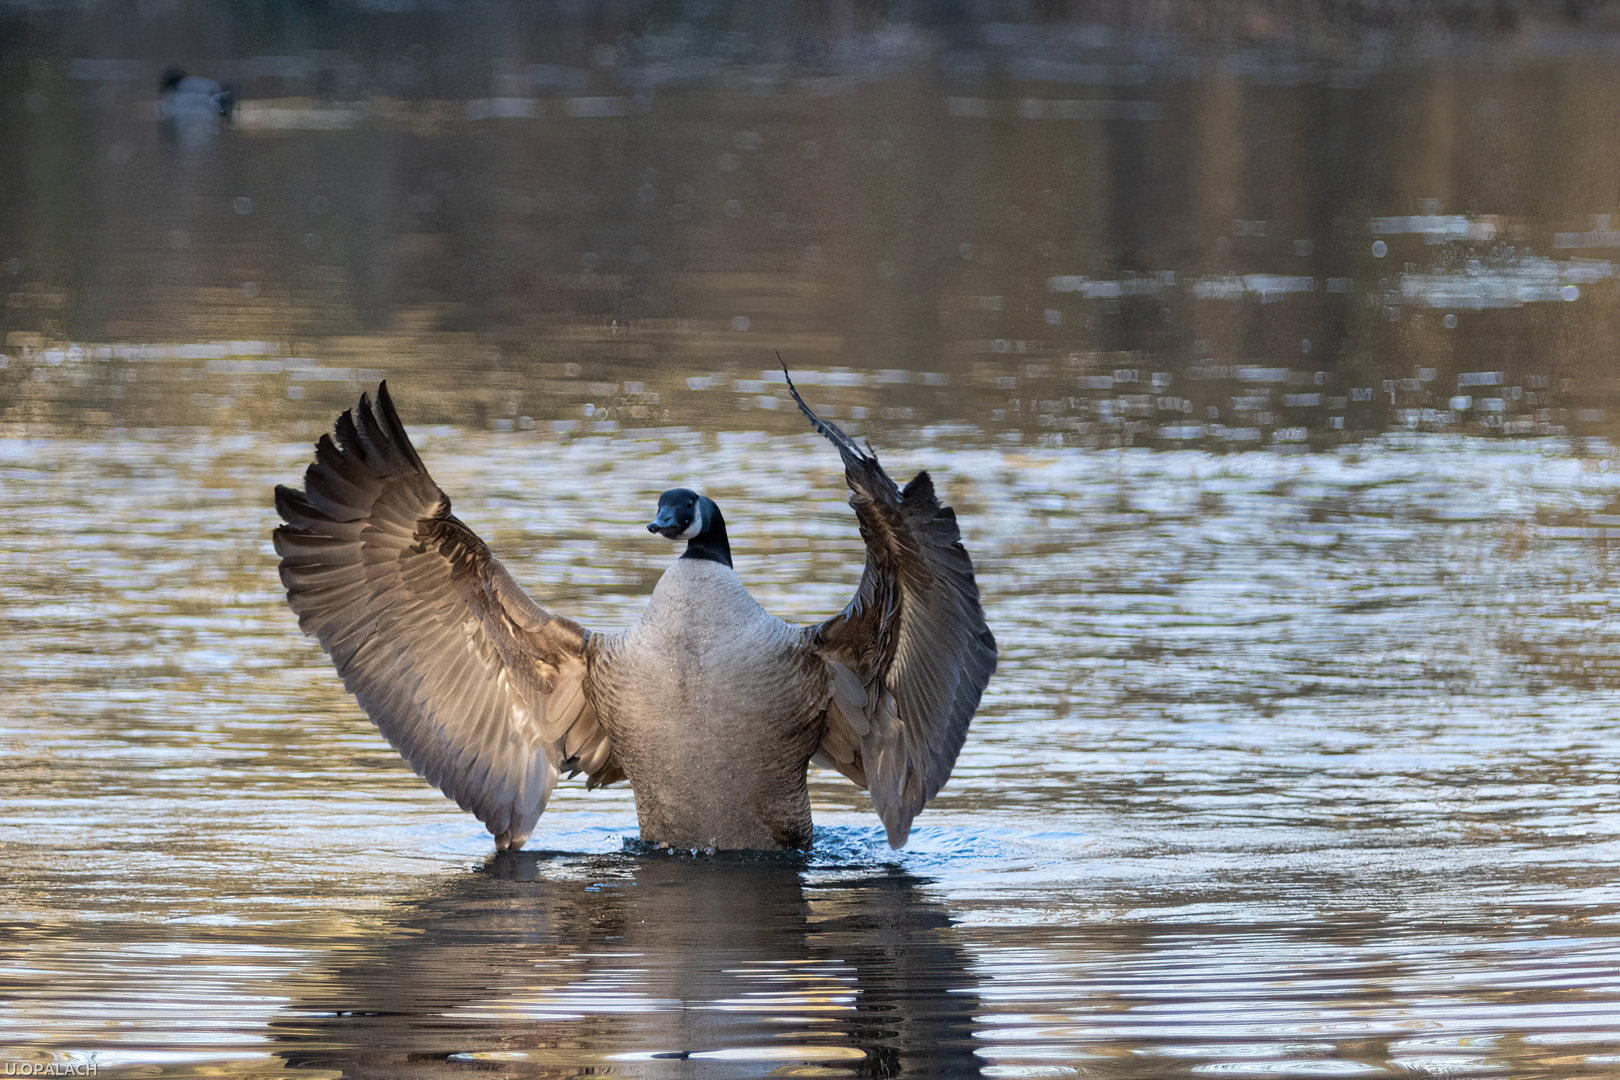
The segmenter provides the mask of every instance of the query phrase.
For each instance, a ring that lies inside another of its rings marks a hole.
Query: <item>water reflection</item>
[[[1096,1075],[1132,1080],[1169,1076],[1615,1076],[1612,1032],[1620,1006],[1609,971],[1615,959],[1612,939],[1572,929],[1551,912],[1511,927],[1495,924],[1432,926],[1367,916],[1351,902],[1331,920],[1248,924],[1206,923],[1195,910],[1170,923],[1081,927],[1055,947],[1020,949],[1010,942],[984,952],[980,964],[994,978],[979,991],[988,1011],[980,1037],[989,1076]]]
[[[110,1075],[215,1075],[386,1072],[869,1074],[984,1075],[1617,1075],[1614,918],[1620,909],[1615,407],[1614,17],[1604,7],[1512,1],[1490,5],[1281,5],[636,5],[484,11],[428,5],[3,7],[0,29],[0,349],[0,1038],[7,1060],[101,1061]],[[303,468],[312,436],[381,376],[393,379],[436,476],[521,582],[591,627],[630,623],[667,556],[625,511],[682,482],[736,506],[738,569],[771,611],[820,620],[847,601],[862,557],[827,450],[786,407],[777,348],[818,411],[875,443],[888,465],[928,463],[960,512],[1005,658],[952,781],[891,867],[859,794],[842,779],[811,788],[827,837],[809,865],[669,863],[622,852],[636,818],[623,792],[560,791],[538,837],[550,853],[485,864],[488,837],[400,765],[290,622],[274,579],[268,491]],[[154,91],[170,63],[236,86],[239,110],[189,142],[163,136]]]
[[[926,461],[960,512],[1007,655],[952,778],[900,854],[889,853],[862,795],[839,776],[812,778],[819,833],[809,862],[725,863],[626,855],[636,818],[627,793],[563,784],[536,835],[542,854],[491,863],[487,833],[402,766],[298,632],[275,585],[268,490],[308,462],[293,402],[263,430],[176,428],[97,438],[0,439],[0,478],[11,512],[0,521],[0,900],[0,1044],[140,1075],[275,1073],[285,1052],[297,1073],[562,1069],[557,1053],[623,1074],[709,1067],[961,1074],[977,1059],[988,1076],[1384,1071],[1460,1063],[1525,1076],[1615,1073],[1603,1041],[1619,1020],[1613,986],[1620,810],[1613,718],[1619,472],[1604,445],[1402,435],[1326,455],[965,446],[951,431],[911,431],[916,446],[878,446],[895,468]],[[805,622],[838,610],[861,569],[839,475],[815,434],[492,431],[432,425],[418,431],[433,472],[519,580],[591,627],[633,620],[670,551],[647,540],[644,505],[678,477],[724,497],[739,572],[768,609]],[[668,1052],[735,1055],[687,1059],[611,1056]]]
[[[821,1066],[828,1075],[978,1076],[972,1033],[977,1006],[949,917],[921,880],[895,868],[807,867],[801,858],[618,856],[589,858],[541,852],[493,856],[478,873],[459,875],[423,896],[395,904],[379,934],[291,981],[291,1001],[270,1026],[276,1054],[293,1067],[339,1070],[347,1076],[393,1075],[413,1061],[468,1062],[524,1072],[588,1068],[646,1076],[753,1076],[780,1066]]]
[[[1607,107],[1618,78],[1609,22],[1523,3],[1509,20],[1414,8],[1371,28],[1349,9],[1264,5],[1264,16],[1170,4],[1144,24],[1128,8],[993,16],[955,9],[780,9],[751,19],[742,8],[507,13],[504,32],[486,37],[455,12],[334,7],[316,36],[299,20],[248,28],[234,5],[205,11],[210,41],[253,41],[253,49],[195,47],[193,58],[152,55],[139,9],[94,17],[52,8],[28,15],[52,32],[1,34],[1,138],[29,168],[0,203],[0,421],[142,426],[262,412],[272,399],[304,402],[310,419],[330,412],[380,369],[469,384],[435,402],[439,420],[594,432],[665,426],[789,430],[769,353],[826,376],[821,406],[837,421],[960,423],[975,435],[1044,445],[1321,448],[1395,427],[1509,437],[1610,433],[1615,374],[1602,363],[1615,312],[1613,207],[1606,200],[1616,138]],[[196,138],[164,140],[151,87],[178,58],[237,88],[235,123],[207,114]]]

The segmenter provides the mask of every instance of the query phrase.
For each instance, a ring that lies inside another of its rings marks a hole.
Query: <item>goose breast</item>
[[[611,735],[620,763],[634,788],[642,835],[674,848],[799,848],[808,846],[812,833],[805,765],[820,741],[820,720],[831,692],[827,665],[808,648],[812,628],[791,625],[767,613],[748,593],[731,568],[709,560],[679,559],[663,575],[639,624],[619,635],[597,635],[590,694]]]

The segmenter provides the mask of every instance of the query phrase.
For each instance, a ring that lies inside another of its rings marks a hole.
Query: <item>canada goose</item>
[[[867,788],[893,848],[905,844],[913,818],[946,782],[998,657],[953,510],[940,504],[925,471],[900,490],[872,455],[810,410],[789,381],[789,390],[811,423],[840,450],[868,559],[855,595],[841,613],[817,625],[792,625],[765,612],[734,574],[723,517],[713,501],[686,488],[663,492],[648,531],[686,543],[684,554],[663,573],[639,622],[624,631],[594,633],[532,601],[469,526],[459,520],[417,456],[384,384],[320,438],[301,491],[277,485],[274,502],[285,523],[273,532],[281,578],[303,631],[317,638],[368,715],[417,772],[486,824],[499,849],[518,849],[530,835],[562,769],[586,774],[589,787],[630,779],[643,842],[683,849],[807,849],[813,836],[805,766],[813,759]]]

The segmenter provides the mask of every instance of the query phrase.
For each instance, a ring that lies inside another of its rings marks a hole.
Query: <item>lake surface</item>
[[[302,10],[152,5],[95,13],[17,6],[0,13],[0,271],[0,1050],[8,1075],[209,1076],[1495,1076],[1620,1077],[1620,435],[1615,429],[1620,55],[1611,16],[1524,4],[1369,22],[1304,6],[1207,15],[1175,4],[1095,15],[758,7],[450,8],[406,3]],[[662,855],[639,847],[630,792],[563,782],[524,853],[495,856],[481,826],[415,777],[370,725],[284,604],[269,540],[272,485],[297,481],[332,417],[385,376],[433,476],[526,588],[592,629],[634,621],[674,550],[644,531],[660,490],[691,485],[724,506],[740,577],[784,619],[819,621],[848,601],[864,559],[833,450],[790,409],[776,351],[817,409],[872,443],[897,478],[926,467],[958,512],[1002,657],[952,779],[895,853],[862,794],[836,773],[811,775],[817,838],[808,856]],[[235,117],[159,121],[155,88],[170,62],[235,84]]]
[[[814,780],[818,835],[808,858],[680,857],[639,853],[629,793],[564,782],[525,853],[494,858],[480,825],[414,778],[358,712],[315,645],[299,636],[274,581],[267,490],[302,467],[307,447],[252,433],[184,429],[89,441],[61,437],[0,442],[9,512],[0,545],[5,633],[3,1043],[28,1053],[177,1072],[312,1068],[372,1074],[481,1066],[522,1074],[589,1067],[624,1075],[760,1075],[779,1065],[913,1075],[1164,1075],[1171,1073],[1610,1075],[1620,1014],[1620,788],[1613,534],[1620,475],[1608,453],[1577,457],[1562,443],[1401,435],[1316,455],[981,448],[934,435],[887,456],[896,470],[927,463],[961,514],[1003,657],[951,784],[922,816],[906,850],[890,853],[862,795],[835,773]],[[857,580],[861,555],[830,448],[812,436],[577,439],[443,429],[417,432],[434,475],[527,586],[592,627],[633,620],[671,550],[640,527],[661,486],[702,476],[729,516],[740,574],[771,611],[806,620],[836,610]]]

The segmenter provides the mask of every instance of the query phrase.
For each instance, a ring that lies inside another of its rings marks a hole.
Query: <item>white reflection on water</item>
[[[1062,1067],[1144,1078],[1187,1069],[1243,1074],[1430,1071],[1613,1074],[1620,803],[1614,724],[1616,579],[1606,526],[1620,510],[1620,481],[1608,455],[1574,456],[1566,443],[1394,437],[1333,455],[1028,450],[971,444],[971,432],[923,432],[886,462],[930,467],[960,514],[1004,657],[956,773],[901,854],[888,854],[862,796],[840,778],[816,778],[817,848],[809,863],[732,866],[655,860],[620,851],[636,820],[627,792],[563,787],[522,860],[483,866],[489,841],[476,824],[412,776],[365,721],[282,605],[268,542],[270,484],[299,476],[309,443],[188,429],[107,438],[0,440],[0,484],[11,512],[0,527],[0,819],[1,1043],[181,1070],[267,1053],[256,1068],[387,1070],[385,1046],[439,1061],[519,1061],[663,1076],[691,1057],[753,1075],[769,1061],[940,1074],[1047,1075]],[[829,450],[813,437],[578,439],[437,429],[418,433],[430,469],[523,583],[588,626],[630,621],[673,552],[640,528],[658,491],[679,482],[707,489],[733,519],[738,570],[767,606],[789,618],[818,619],[843,605],[862,556]]]
[[[1461,272],[1410,273],[1402,275],[1387,299],[1392,303],[1418,303],[1432,308],[1480,311],[1485,309],[1514,307],[1529,303],[1570,302],[1580,299],[1582,287],[1614,277],[1615,267],[1610,261],[1581,258],[1558,260],[1526,254],[1508,254],[1484,260],[1471,260],[1468,268]]]
[[[1457,271],[1406,272],[1390,283],[1372,284],[1371,295],[1389,304],[1417,304],[1432,308],[1474,311],[1516,307],[1530,303],[1574,301],[1580,299],[1582,287],[1615,277],[1611,261],[1579,257],[1557,260],[1510,249],[1481,259],[1469,259],[1465,268]],[[1351,279],[1261,273],[1182,277],[1181,284],[1198,300],[1277,302],[1292,294],[1352,292]],[[1162,271],[1147,275],[1132,275],[1116,280],[1062,274],[1048,279],[1047,288],[1052,293],[1076,293],[1085,299],[1116,299],[1129,296],[1156,296],[1178,288],[1175,271]],[[1379,220],[1404,221],[1409,219],[1375,219],[1374,232],[1421,231],[1378,227]],[[1378,240],[1372,249],[1380,259],[1388,246]],[[1457,235],[1441,232],[1442,239],[1472,236],[1466,229]],[[1062,322],[1059,310],[1048,322]]]

